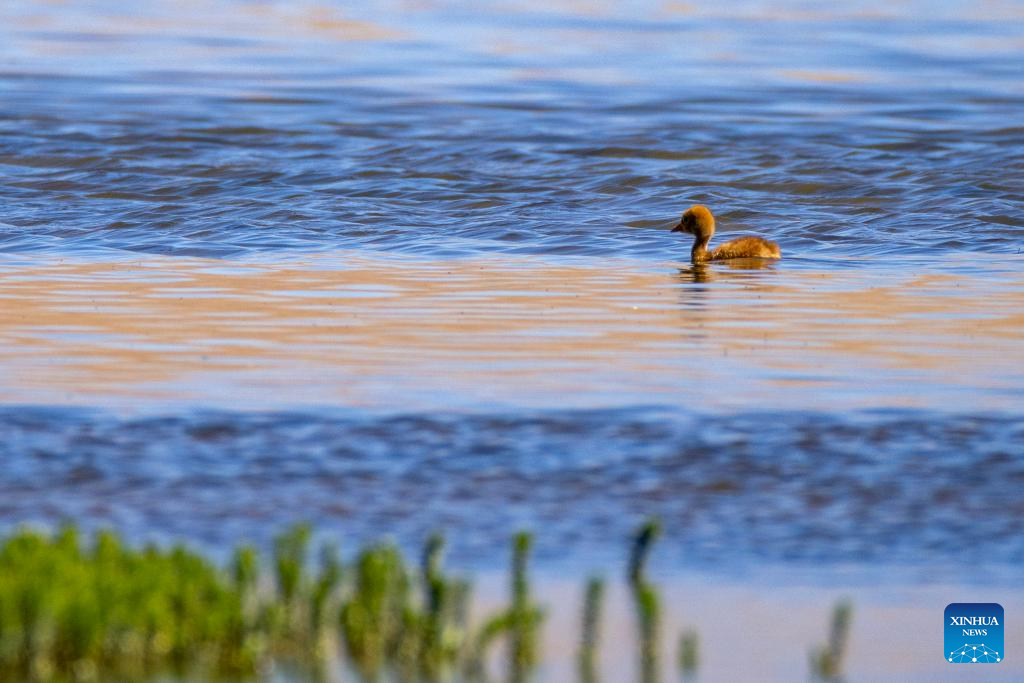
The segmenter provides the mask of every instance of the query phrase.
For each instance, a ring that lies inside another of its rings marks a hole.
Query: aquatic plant
[[[32,531],[20,531],[3,540],[0,551],[0,679],[44,680],[133,677],[158,669],[179,670],[186,666],[199,669],[254,672],[257,649],[248,638],[242,596],[235,584],[204,559],[178,546],[165,551],[150,546],[138,551],[126,546],[113,532],[99,532],[90,547],[83,547],[78,532],[69,526],[51,537]]]
[[[313,585],[310,596],[309,619],[309,630],[314,639],[318,643],[326,625],[326,616],[330,607],[332,598],[340,585],[343,574],[343,569],[339,551],[336,545],[327,545],[321,550],[320,563],[320,571]]]
[[[852,620],[852,604],[846,600],[842,600],[835,605],[833,609],[828,642],[811,652],[810,663],[812,675],[821,681],[839,681],[842,676]]]
[[[360,554],[353,569],[355,582],[340,610],[340,625],[348,653],[359,672],[368,680],[376,679],[388,659],[407,660],[411,657],[407,626],[415,628],[414,618],[409,603],[409,578],[398,549],[389,543],[368,547]]]
[[[657,519],[651,518],[644,523],[637,531],[634,536],[630,554],[627,574],[629,582],[634,585],[645,582],[646,563],[653,543],[660,534],[660,524]]]
[[[596,683],[597,679],[595,658],[599,642],[599,630],[604,589],[604,583],[602,579],[592,577],[587,583],[584,595],[580,650],[578,655],[579,675],[581,683]]]
[[[532,546],[532,536],[524,531],[515,536],[513,543],[512,576],[512,604],[510,608],[510,638],[509,651],[510,663],[509,668],[512,680],[521,680],[536,664],[539,653],[539,631],[544,615],[543,609],[532,602],[528,579],[527,565],[529,553]]]
[[[660,597],[657,590],[648,580],[646,574],[647,561],[654,542],[660,534],[660,525],[656,519],[650,519],[639,528],[634,536],[628,569],[628,577],[633,597],[638,627],[638,641],[640,661],[640,678],[643,683],[652,683],[658,679],[658,655],[660,647],[660,633],[661,611]]]
[[[680,671],[684,680],[690,680],[695,677],[699,667],[699,637],[696,631],[691,630],[683,633],[680,639],[678,663]]]
[[[513,539],[510,573],[511,577],[511,604],[507,607],[484,621],[476,637],[466,671],[469,678],[482,678],[486,675],[485,660],[492,645],[502,636],[507,636],[506,648],[508,657],[507,664],[510,682],[524,681],[538,661],[539,652],[539,632],[545,616],[544,610],[532,600],[528,577],[528,559],[532,544],[532,535],[521,531]]]
[[[544,610],[533,597],[528,570],[533,537],[523,532],[512,539],[508,603],[476,624],[469,622],[471,584],[444,571],[444,538],[436,533],[427,540],[418,566],[408,564],[395,544],[378,542],[344,562],[336,545],[319,547],[319,563],[310,562],[312,534],[309,526],[294,527],[277,536],[265,566],[254,547],[240,546],[223,569],[183,546],[133,548],[112,531],[101,531],[87,541],[71,525],[51,534],[23,529],[0,539],[0,680],[47,681],[147,680],[170,677],[177,680],[264,679],[275,665],[313,680],[325,680],[332,665],[340,662],[366,681],[484,682],[500,641],[509,682],[527,681],[539,662]],[[639,528],[633,540],[628,573],[637,622],[641,681],[657,681],[662,605],[657,589],[647,578],[646,564],[659,528],[652,520]],[[604,581],[593,577],[585,586],[579,654],[579,676],[582,683],[596,682]],[[842,672],[852,612],[845,601],[834,609],[829,640],[811,657],[815,676],[835,681]],[[697,633],[687,632],[680,638],[678,661],[683,678],[692,678],[698,667]]]
[[[442,570],[442,558],[446,541],[442,535],[435,533],[428,540],[424,549],[421,571],[425,599],[423,623],[418,659],[419,669],[426,677],[433,678],[448,673],[457,663],[464,651],[467,631],[466,620],[470,586],[465,580],[448,578]]]

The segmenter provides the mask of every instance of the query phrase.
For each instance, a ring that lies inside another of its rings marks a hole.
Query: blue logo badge
[[[952,663],[999,663],[1004,657],[1004,611],[1002,606],[996,603],[952,603],[947,606],[944,613],[944,631],[945,659]]]

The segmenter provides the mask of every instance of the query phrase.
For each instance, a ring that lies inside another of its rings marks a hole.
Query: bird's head
[[[711,211],[704,206],[700,205],[694,205],[684,212],[678,224],[672,228],[672,232],[681,232],[691,234],[699,238],[709,238],[714,234],[715,228],[715,222]]]

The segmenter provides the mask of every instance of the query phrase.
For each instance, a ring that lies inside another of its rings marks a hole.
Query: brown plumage
[[[741,237],[725,243],[709,252],[707,246],[715,231],[715,222],[712,213],[705,206],[695,205],[684,212],[679,223],[672,228],[672,232],[684,232],[694,236],[694,242],[691,252],[691,259],[693,263],[743,258],[763,258],[778,259],[782,257],[778,244],[760,237],[752,236]]]

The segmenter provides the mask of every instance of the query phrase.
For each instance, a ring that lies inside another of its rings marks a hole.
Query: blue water
[[[643,410],[606,412],[548,411],[515,415],[416,415],[396,416],[214,413],[123,420],[83,410],[0,410],[4,438],[0,451],[6,469],[0,483],[2,518],[51,522],[87,519],[90,526],[112,525],[140,538],[188,538],[219,554],[243,538],[264,545],[282,525],[314,520],[322,532],[355,545],[381,538],[382,531],[413,549],[435,529],[448,529],[456,565],[494,570],[503,565],[510,529],[536,529],[540,563],[577,571],[619,565],[633,529],[653,514],[662,520],[667,540],[659,551],[658,566],[662,571],[716,571],[741,576],[759,566],[895,568],[889,580],[953,580],[966,572],[977,580],[1011,580],[1024,556],[1020,490],[1024,471],[1016,446],[1024,437],[1023,420],[889,412],[844,416],[762,413],[721,418]]]
[[[146,2],[126,13],[119,3],[96,1],[55,13],[20,1],[5,4],[0,69],[0,164],[6,179],[0,192],[0,249],[75,255],[110,250],[223,258],[279,250],[375,249],[440,257],[494,252],[664,258],[679,242],[663,230],[691,202],[711,204],[729,230],[757,230],[781,241],[785,251],[807,255],[943,254],[948,252],[1015,253],[1020,249],[1024,88],[1019,75],[1022,26],[1013,4],[982,11],[967,1],[827,8],[793,2],[770,7],[738,2],[691,7],[644,1],[574,11],[572,4],[528,3],[515,10],[491,2],[405,10],[400,3],[367,3],[362,8],[207,0],[183,12],[173,2]]]

